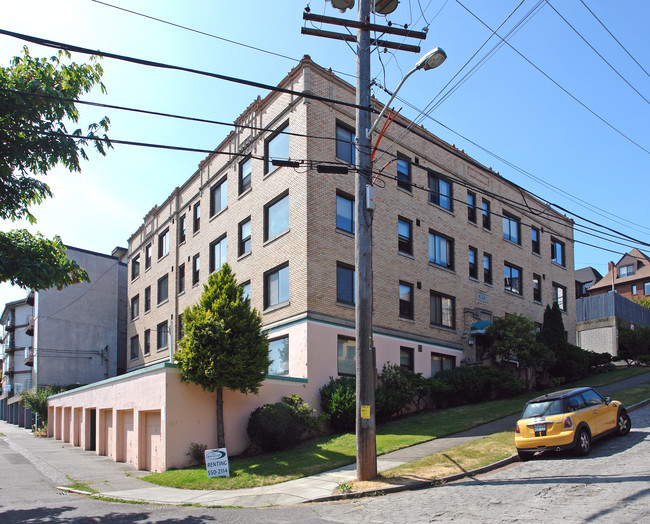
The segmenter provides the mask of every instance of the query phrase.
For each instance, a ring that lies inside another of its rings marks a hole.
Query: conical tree
[[[257,394],[270,366],[267,335],[262,330],[261,316],[257,310],[251,309],[249,299],[243,296],[243,290],[236,282],[235,275],[228,264],[224,264],[218,272],[211,274],[198,303],[186,309],[183,315],[184,335],[179,342],[180,348],[175,357],[183,381],[196,383],[206,391],[217,393],[216,413],[218,446],[225,447],[223,412],[223,388],[247,394]]]

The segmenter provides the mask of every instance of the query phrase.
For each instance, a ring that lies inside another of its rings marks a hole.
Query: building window
[[[350,164],[355,164],[355,131],[348,127],[337,123],[336,128],[336,157]]]
[[[532,226],[534,227],[531,227],[531,234],[532,252],[535,254],[539,255],[540,253],[540,230],[536,227]]]
[[[186,240],[186,230],[187,226],[186,222],[186,215],[184,214],[180,216],[178,226],[178,243],[179,245],[185,242]]]
[[[355,270],[353,266],[337,262],[337,302],[340,302],[348,304],[355,304]]]
[[[503,238],[517,244],[521,244],[520,227],[520,220],[516,217],[507,213],[504,210],[503,217]]]
[[[482,199],[482,224],[483,228],[487,230],[491,230],[491,218],[490,205],[490,201]]]
[[[139,276],[140,272],[140,256],[139,254],[134,257],[133,258],[131,264],[131,279],[133,280],[137,278]]]
[[[634,265],[627,265],[619,268],[619,278],[622,278],[634,275]]]
[[[272,362],[269,366],[268,371],[268,375],[289,375],[289,339],[288,335],[283,337],[275,339],[269,341],[269,357]]]
[[[247,158],[239,164],[239,193],[240,195],[245,192],[251,188],[252,158]]]
[[[131,320],[134,320],[139,317],[139,295],[135,295],[131,300]]]
[[[637,285],[635,284],[632,285],[632,291],[631,289],[632,295],[636,295],[637,293]]]
[[[350,233],[354,234],[354,197],[341,194],[336,194],[336,228]]]
[[[140,336],[136,335],[130,338],[130,360],[134,360],[138,359],[139,355],[139,337]]]
[[[413,253],[412,228],[412,221],[402,217],[398,217],[398,248],[399,252],[410,255],[414,254]]]
[[[533,300],[536,302],[541,303],[542,301],[541,283],[541,279],[540,275],[537,274],[533,274]]]
[[[453,255],[454,247],[454,240],[438,233],[430,231],[429,236],[429,259],[430,263],[449,269],[454,269],[454,259]]]
[[[165,256],[169,253],[169,230],[167,227],[158,237],[158,257],[159,259]]]
[[[289,197],[288,193],[286,193],[265,206],[264,211],[264,240],[266,241],[289,229]]]
[[[157,303],[158,305],[168,300],[168,275],[165,275],[158,280],[157,291]]]
[[[165,349],[168,345],[168,321],[161,322],[157,326],[157,350]]]
[[[410,158],[402,156],[398,156],[397,161],[397,183],[398,187],[407,191],[411,193],[411,167]]]
[[[227,207],[227,177],[224,177],[210,189],[210,217],[213,217]]]
[[[151,286],[147,286],[144,291],[144,309],[145,313],[149,312],[151,308]]]
[[[567,311],[567,304],[566,287],[560,285],[556,283],[553,283],[553,301],[557,303],[561,311]]]
[[[227,262],[227,239],[226,235],[224,235],[218,239],[214,241],[210,244],[210,250],[209,269],[211,273],[220,269],[223,264]]]
[[[147,356],[150,354],[150,329],[146,329],[144,333],[144,355]]]
[[[243,292],[243,298],[246,299],[250,300],[251,286],[250,280],[246,282],[242,283],[241,285]]]
[[[430,321],[431,325],[445,327],[455,329],[455,299],[456,298],[432,291],[431,290],[430,301]]]
[[[238,256],[243,256],[251,251],[251,219],[252,218],[248,217],[240,223],[238,227],[239,233]]]
[[[200,229],[200,218],[201,214],[200,209],[200,202],[198,202],[194,205],[193,212],[193,233],[197,233]]]
[[[289,267],[287,263],[279,267],[269,271],[264,276],[264,309],[272,307],[289,301]]]
[[[468,221],[472,223],[476,223],[477,218],[476,213],[476,197],[475,193],[468,191],[467,194],[467,201]]]
[[[289,123],[287,122],[267,140],[265,142],[265,174],[272,172],[276,168],[272,164],[272,159],[285,160],[289,159],[289,135],[284,132],[288,130]]]
[[[400,367],[407,370],[414,371],[414,348],[404,347],[400,347]]]
[[[356,359],[355,361],[356,347],[355,338],[343,336],[339,335],[337,339],[337,367],[338,375],[351,376],[356,376]]]
[[[147,270],[151,267],[152,255],[152,244],[150,243],[146,245],[145,250],[145,270]]]
[[[201,255],[197,254],[193,256],[192,265],[192,284],[193,286],[198,284],[199,282],[200,266],[200,256]]]
[[[413,286],[412,284],[400,281],[399,284],[399,315],[401,318],[412,319],[414,318],[414,311],[413,290]]]
[[[431,352],[431,376],[435,376],[440,372],[444,370],[454,369],[456,360],[453,356],[435,353]]]
[[[470,246],[468,251],[469,273],[469,277],[473,279],[478,279],[478,261],[477,263],[478,256],[478,252],[476,248]]]
[[[566,265],[565,252],[565,244],[562,242],[552,237],[551,244],[551,257],[553,262],[563,267],[567,266]]]
[[[521,295],[523,295],[522,284],[522,269],[504,262],[504,278],[505,290]]]
[[[648,296],[649,294],[650,296],[650,282],[646,282],[643,284],[644,288],[644,295]]]
[[[488,284],[492,284],[492,258],[491,254],[484,253],[483,260],[483,273],[484,283]]]
[[[430,203],[435,204],[452,212],[453,207],[452,202],[452,187],[451,183],[447,178],[440,174],[431,172],[428,176],[429,200]]]
[[[177,274],[178,282],[178,294],[184,293],[185,289],[185,265],[184,263],[179,265]]]

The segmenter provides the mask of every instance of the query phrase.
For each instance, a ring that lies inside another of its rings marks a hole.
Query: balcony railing
[[[30,348],[25,348],[25,359],[24,363],[29,366],[33,366],[34,362],[34,352],[33,348],[29,347]]]
[[[34,332],[34,324],[35,324],[33,315],[29,315],[27,321],[28,319],[28,324],[25,330],[25,334],[29,336],[33,336]]]

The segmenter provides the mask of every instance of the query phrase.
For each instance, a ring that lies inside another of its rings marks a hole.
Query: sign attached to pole
[[[205,450],[205,459],[207,474],[208,478],[223,476],[229,477],[229,465],[227,452],[226,448]]]

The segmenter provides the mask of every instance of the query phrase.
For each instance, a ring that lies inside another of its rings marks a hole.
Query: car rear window
[[[562,400],[549,400],[547,401],[541,401],[527,404],[522,414],[522,418],[530,418],[563,414]]]

